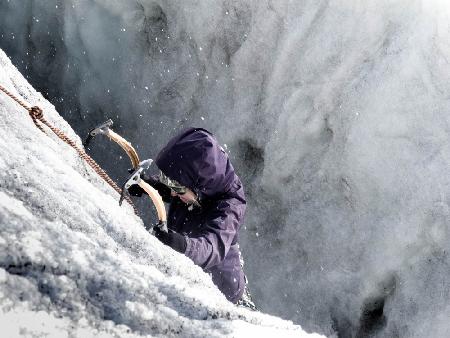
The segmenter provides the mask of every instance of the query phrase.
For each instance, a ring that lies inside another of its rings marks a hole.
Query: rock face
[[[51,335],[61,337],[119,336],[124,337],[159,336],[213,337],[232,336],[246,337],[269,332],[273,336],[288,337],[319,337],[307,334],[298,326],[274,317],[235,307],[214,287],[209,276],[205,274],[188,259],[161,244],[145,230],[141,220],[135,216],[130,205],[118,206],[118,195],[68,146],[48,131],[46,135],[35,127],[25,110],[5,95],[0,93],[0,227],[0,325],[4,337]],[[32,105],[38,105],[44,110],[45,118],[79,143],[79,138],[55,110],[53,106],[31,87],[0,49],[0,83]]]
[[[35,86],[49,98],[80,135],[110,116],[144,156],[151,157],[176,130],[186,126],[200,126],[212,130],[225,145],[244,183],[249,202],[241,242],[252,292],[263,310],[298,322],[307,330],[331,334],[337,330],[341,336],[416,337],[450,337],[448,297],[450,292],[450,177],[447,172],[450,164],[449,2],[445,0],[301,0],[224,0],[208,1],[186,0],[52,0],[0,1],[0,45]],[[125,161],[108,164],[112,147],[98,140],[92,148],[94,157],[118,177],[127,169]]]

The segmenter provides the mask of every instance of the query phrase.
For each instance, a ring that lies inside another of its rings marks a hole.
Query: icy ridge
[[[213,284],[209,276],[205,274],[188,259],[161,244],[143,228],[142,222],[128,205],[118,207],[118,195],[96,175],[94,171],[78,157],[75,151],[55,137],[50,131],[45,135],[34,126],[26,111],[5,95],[0,93],[0,226],[0,322],[2,333],[9,337],[45,335],[61,337],[117,336],[124,337],[151,336],[215,337],[248,335],[294,337],[319,337],[315,334],[307,334],[298,326],[275,317],[238,308],[229,303]],[[43,96],[34,90],[0,49],[0,83],[32,105],[38,105],[44,110],[45,118],[81,144],[80,139]]]

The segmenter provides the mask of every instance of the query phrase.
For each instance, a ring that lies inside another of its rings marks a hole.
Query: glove
[[[145,194],[145,192],[138,184],[134,184],[128,188],[128,193],[132,196],[134,196],[141,197],[144,192]]]
[[[156,226],[153,228],[155,237],[159,240],[164,244],[179,252],[184,254],[186,250],[187,244],[186,240],[184,236],[178,233],[173,231],[168,233],[161,230],[159,227]]]

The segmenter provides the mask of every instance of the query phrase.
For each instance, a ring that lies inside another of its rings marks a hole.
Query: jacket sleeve
[[[245,204],[235,198],[230,199],[220,200],[212,210],[208,216],[206,221],[199,234],[195,236],[186,236],[187,245],[185,255],[194,261],[194,263],[204,269],[208,269],[222,262],[226,256],[239,229],[240,225],[245,209]]]

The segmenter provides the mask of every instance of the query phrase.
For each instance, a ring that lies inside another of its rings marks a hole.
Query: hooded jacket
[[[170,202],[168,217],[168,228],[184,235],[187,243],[185,255],[211,275],[214,283],[230,302],[236,303],[242,296],[245,284],[244,275],[240,263],[240,253],[238,243],[238,232],[244,216],[246,205],[244,192],[241,181],[235,172],[226,153],[211,133],[201,128],[189,128],[173,138],[168,143],[158,154],[155,161],[159,169],[170,178],[189,188],[197,194],[201,207],[190,208],[177,197],[171,198],[170,191],[158,189],[165,200]]]

